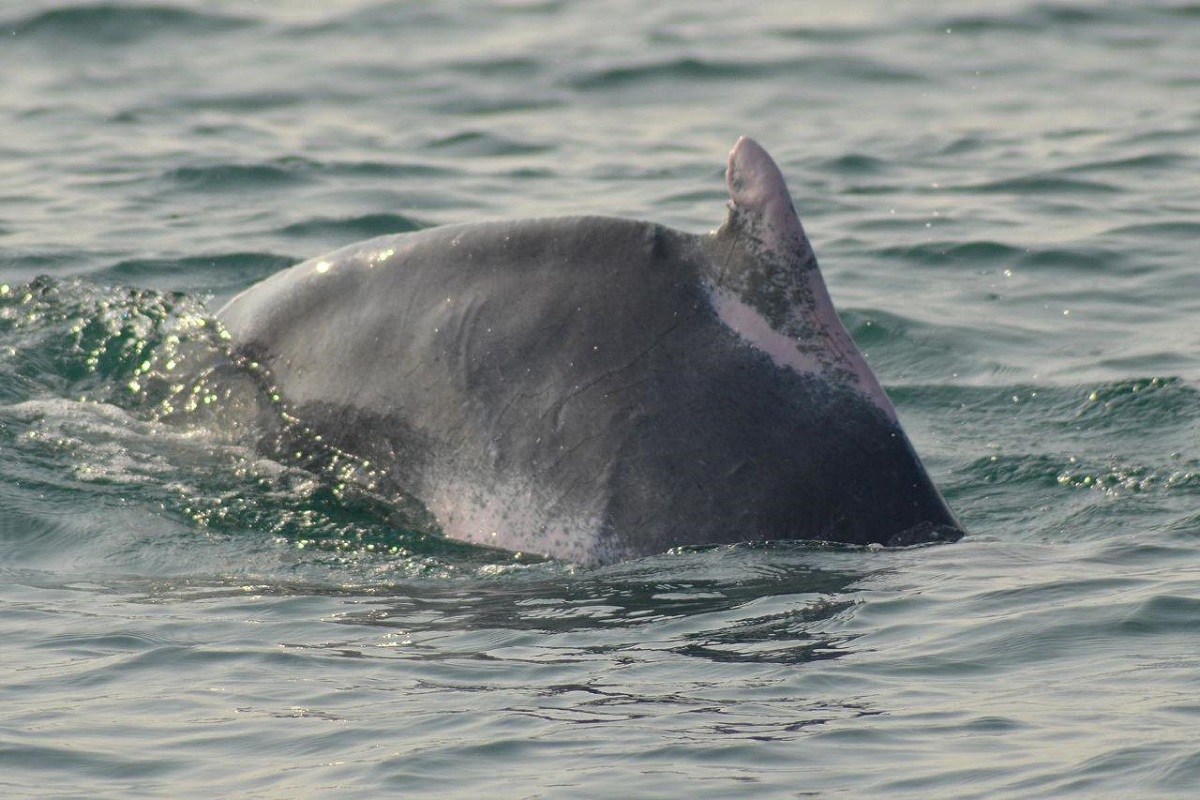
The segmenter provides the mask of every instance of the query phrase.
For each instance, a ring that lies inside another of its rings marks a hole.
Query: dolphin
[[[778,166],[758,143],[743,136],[730,152],[726,176],[730,197],[726,219],[718,230],[697,236],[645,221],[589,216],[460,224],[370,239],[284,270],[239,294],[217,313],[235,357],[259,370],[286,410],[323,444],[373,464],[379,494],[418,499],[435,528],[452,539],[593,565],[659,553],[680,546],[774,540],[803,540],[895,546],[959,539],[964,533],[900,427],[895,409],[836,313]]]

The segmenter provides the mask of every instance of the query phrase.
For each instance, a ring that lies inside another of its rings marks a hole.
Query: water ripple
[[[13,36],[51,42],[67,42],[76,46],[126,45],[157,36],[189,36],[219,33],[248,26],[253,23],[247,18],[210,11],[206,12],[166,5],[130,5],[118,3],[89,3],[55,8],[7,22],[0,22],[0,28]]]
[[[404,215],[389,213],[377,213],[341,218],[315,217],[280,228],[278,232],[284,235],[294,237],[336,238],[348,242],[387,234],[409,232],[428,227],[428,224]]]
[[[277,190],[288,186],[303,183],[312,171],[315,163],[306,159],[296,159],[263,164],[216,164],[204,166],[184,166],[171,169],[164,176],[167,180],[191,191],[204,192],[226,192],[268,190]]]
[[[1123,190],[1114,183],[1065,177],[1054,173],[1044,173],[996,180],[979,183],[945,187],[946,191],[986,194],[1047,195],[1079,195],[1118,194]]]
[[[811,78],[836,75],[839,80],[858,80],[871,83],[898,83],[921,82],[929,79],[924,75],[867,58],[853,58],[838,56],[814,56],[805,58],[770,61],[722,60],[689,57],[676,58],[638,65],[610,66],[586,72],[570,81],[574,88],[583,91],[614,89],[630,86],[641,88],[661,82],[720,81],[758,79],[782,75],[807,76]]]

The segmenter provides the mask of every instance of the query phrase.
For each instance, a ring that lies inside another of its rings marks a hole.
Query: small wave
[[[1014,454],[1012,455],[993,455],[978,459],[968,467],[971,479],[981,485],[990,486],[1009,486],[1050,488],[1058,485],[1064,467],[1065,458],[1039,454]]]
[[[51,40],[67,40],[73,44],[90,46],[129,44],[143,39],[167,35],[192,36],[223,32],[251,25],[251,19],[213,12],[204,12],[165,5],[138,6],[115,3],[89,3],[56,8],[0,24],[0,28],[13,37]]]
[[[1093,172],[1130,171],[1143,172],[1155,170],[1175,170],[1187,166],[1193,159],[1182,154],[1170,152],[1156,152],[1127,158],[1098,160],[1070,166],[1063,169],[1062,173],[1089,173]]]
[[[486,93],[464,91],[448,97],[443,101],[431,105],[431,107],[447,114],[472,115],[490,115],[526,111],[544,110],[564,106],[566,101],[553,97],[523,97],[504,94],[504,90],[492,96]]]
[[[574,88],[581,90],[593,90],[618,88],[628,85],[667,80],[672,81],[681,80],[686,81],[761,78],[771,70],[770,65],[731,61],[714,61],[695,58],[679,58],[665,61],[629,66],[605,67],[588,72],[574,79],[571,83]]]
[[[1124,267],[1130,259],[1127,252],[1114,249],[1079,245],[1071,247],[1030,248],[1024,251],[1016,261],[1016,265],[1023,268],[1054,269],[1093,273],[1101,266],[1110,274]]]
[[[478,18],[456,12],[454,7],[431,3],[375,3],[347,10],[339,9],[336,3],[321,4],[322,10],[330,12],[331,16],[313,21],[300,22],[290,25],[287,32],[290,37],[319,37],[331,34],[337,35],[385,32],[400,30],[419,30],[426,33],[449,29]]]
[[[320,172],[341,177],[411,178],[429,178],[450,177],[458,174],[455,170],[442,166],[421,162],[350,161],[346,162],[313,162],[313,167]]]
[[[177,167],[164,173],[163,179],[189,191],[204,192],[231,192],[267,189],[271,190],[298,185],[324,176],[393,178],[400,177],[436,177],[450,174],[452,170],[442,167],[416,163],[358,162],[328,162],[293,156],[286,156],[259,163],[224,163]],[[538,152],[547,148],[533,145],[524,145],[485,134],[464,134],[435,142],[434,146],[470,148],[472,141],[480,150],[499,155],[529,152]]]
[[[200,111],[261,112],[265,110],[298,106],[311,102],[311,96],[295,91],[277,89],[254,91],[236,91],[209,94],[189,93],[168,99],[169,107],[194,115]],[[136,111],[124,112],[132,117]]]
[[[874,309],[851,308],[841,312],[841,317],[852,337],[867,356],[872,367],[885,383],[894,401],[903,404],[909,402],[906,392],[909,387],[923,387],[961,380],[961,376],[979,369],[977,348],[969,344],[979,339],[979,331],[949,324],[946,320],[930,321]],[[928,408],[938,408],[957,402],[954,398],[940,397],[936,399],[925,397],[918,405]]]
[[[1190,636],[1194,634],[1196,622],[1200,617],[1200,598],[1175,595],[1164,595],[1160,594],[1143,601],[1126,616],[1122,622],[1122,633],[1133,635],[1169,635]]]
[[[821,56],[760,62],[711,60],[688,57],[630,66],[607,67],[593,70],[571,80],[570,85],[577,90],[590,91],[621,88],[663,82],[680,82],[740,80],[753,80],[790,75],[801,77],[831,77],[841,81],[858,80],[870,83],[907,83],[929,80],[925,75],[863,57],[853,58],[846,56]]]
[[[304,182],[307,174],[312,171],[315,163],[305,159],[287,159],[264,164],[218,164],[203,166],[188,166],[175,168],[166,173],[165,179],[193,191],[208,192],[213,191],[226,192],[262,189],[275,189]]]
[[[1003,412],[1009,416],[1020,411],[1035,415],[1029,422],[1040,442],[1048,435],[1068,432],[1073,439],[1090,434],[1109,434],[1114,428],[1126,433],[1137,430],[1143,431],[1143,435],[1177,439],[1180,448],[1194,437],[1179,434],[1180,430],[1200,423],[1200,391],[1179,377],[1145,377],[1088,385],[1006,384],[995,386],[952,386],[955,402],[983,413]]]
[[[541,60],[523,56],[495,57],[487,59],[463,59],[445,64],[443,68],[452,71],[474,76],[486,77],[490,79],[501,77],[510,77],[514,79],[529,79],[545,70],[546,64]]]
[[[860,153],[849,153],[823,162],[820,166],[825,169],[839,174],[854,175],[877,175],[888,171],[890,164],[884,160]]]
[[[1075,195],[1114,194],[1122,191],[1118,186],[1107,182],[1066,177],[1053,173],[1021,176],[976,184],[945,187],[948,191],[967,193],[1033,195]]]
[[[378,213],[343,218],[315,217],[304,221],[291,224],[279,229],[278,233],[290,237],[337,238],[349,241],[372,238],[381,235],[416,231],[428,227],[427,223],[400,214]]]
[[[938,151],[938,155],[947,156],[956,156],[984,151],[994,146],[995,142],[994,137],[981,134],[967,134],[956,138],[946,144]]]
[[[1200,420],[1200,392],[1180,379],[1153,377],[1127,380],[1104,384],[1091,389],[1077,409],[1076,419],[1085,420],[1092,426],[1113,427],[1126,431],[1133,421],[1139,426],[1157,427],[1190,419]]]
[[[1181,469],[1168,466],[1155,467],[1113,459],[1108,463],[1087,463],[1073,456],[1056,478],[1058,485],[1063,488],[1093,490],[1115,497],[1131,494],[1150,494],[1166,492],[1176,493],[1181,492],[1194,493],[1200,486],[1200,469],[1195,464]]]
[[[222,278],[221,283],[239,287],[260,279],[297,262],[296,258],[268,253],[245,253],[218,253],[210,256],[193,256],[175,259],[164,258],[132,259],[119,262],[93,274],[97,278],[114,279],[120,282],[142,285],[165,279],[177,280],[181,276],[202,276],[206,286],[211,286],[214,278]]]
[[[458,155],[485,156],[503,156],[526,155],[548,152],[554,150],[554,145],[539,142],[523,141],[489,132],[479,131],[465,131],[434,139],[428,143],[427,147],[437,150],[448,151]]]
[[[857,25],[831,26],[829,25],[801,26],[786,26],[774,28],[771,32],[776,38],[815,42],[823,44],[862,41],[868,41],[884,33],[884,29],[877,26]]]
[[[1189,220],[1175,220],[1171,221],[1130,225],[1117,227],[1106,231],[1106,235],[1129,235],[1143,237],[1168,237],[1182,241],[1186,240],[1190,244],[1200,239],[1200,223]]]
[[[15,248],[6,248],[0,251],[0,267],[11,281],[14,272],[22,272],[28,275],[33,275],[48,272],[54,272],[66,268],[77,268],[81,264],[86,264],[94,258],[94,254],[83,251],[67,250],[30,250]]]
[[[822,550],[791,542],[711,548],[668,554],[581,572],[560,563],[548,563],[537,569],[501,572],[490,579],[480,573],[472,583],[411,585],[393,593],[375,586],[378,606],[362,611],[352,609],[338,618],[344,624],[389,627],[403,619],[406,630],[439,630],[446,624],[445,615],[452,612],[457,630],[484,630],[500,627],[510,630],[545,632],[611,629],[615,624],[644,628],[670,619],[720,617],[719,625],[690,625],[670,644],[672,653],[719,662],[801,663],[845,654],[856,635],[826,632],[829,622],[855,604],[837,596],[863,577],[856,562],[849,570],[813,565]],[[661,580],[665,568],[673,577],[667,585]]]
[[[1141,10],[1132,4],[1113,4],[1101,7],[1064,3],[1036,3],[1009,13],[960,14],[941,19],[934,24],[938,30],[948,29],[955,33],[980,35],[998,32],[1003,33],[1038,33],[1051,29],[1068,29],[1099,25],[1128,24]]]
[[[992,266],[1014,262],[1028,254],[1027,250],[998,242],[987,240],[965,242],[942,241],[921,243],[909,246],[891,246],[870,251],[872,257],[885,260],[900,260],[924,266],[944,266],[951,265],[967,267]]]

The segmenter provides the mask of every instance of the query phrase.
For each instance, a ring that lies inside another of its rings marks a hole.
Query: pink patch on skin
[[[819,361],[800,351],[794,340],[772,328],[767,320],[751,307],[739,299],[736,294],[722,289],[715,289],[710,292],[711,302],[719,317],[730,329],[768,355],[776,365],[790,368],[799,373],[806,374],[820,373],[823,367]]]
[[[765,318],[731,292],[716,289],[709,292],[710,300],[720,319],[744,340],[769,356],[776,365],[806,375],[819,375],[826,369],[821,362],[799,349],[795,340],[775,330]],[[833,321],[822,318],[821,323],[828,349],[836,353],[838,363],[850,369],[860,390],[894,422],[898,422],[898,417],[890,400],[835,314]]]

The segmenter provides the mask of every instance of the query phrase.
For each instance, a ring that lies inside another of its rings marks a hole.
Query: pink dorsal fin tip
[[[731,199],[734,204],[746,211],[761,210],[780,201],[790,205],[790,197],[782,174],[770,155],[753,139],[743,136],[737,142],[730,152],[726,177]]]

